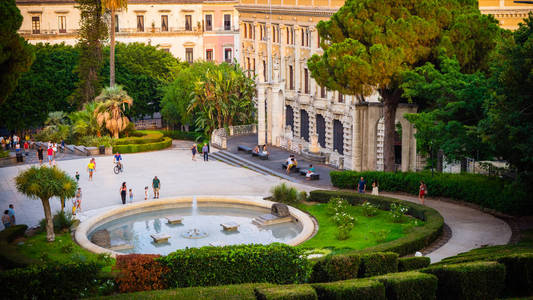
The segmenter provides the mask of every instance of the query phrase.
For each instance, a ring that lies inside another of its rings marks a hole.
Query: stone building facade
[[[116,41],[125,43],[138,42],[152,45],[169,52],[183,61],[208,60],[219,62],[238,59],[239,34],[238,29],[238,15],[234,7],[237,1],[223,0],[129,0],[127,10],[117,11],[115,28],[116,36]],[[28,41],[33,44],[41,42],[54,44],[63,42],[68,45],[75,45],[77,41],[80,18],[80,14],[74,0],[17,0],[17,5],[23,17],[23,22],[19,32]]]
[[[513,30],[518,28],[518,24],[524,19],[527,18],[529,12],[533,11],[533,4],[527,4],[515,3],[514,0],[479,0],[479,7],[480,11],[484,14],[490,14],[494,15],[496,19],[498,19],[501,27],[507,29]]]
[[[307,60],[315,53],[321,53],[318,33],[315,27],[318,22],[329,18],[345,2],[337,0],[242,0],[236,7],[239,13],[241,41],[241,66],[257,76],[258,144],[271,144],[299,153],[306,153],[315,148],[326,158],[326,162],[340,168],[358,170],[383,170],[383,108],[378,95],[374,94],[362,101],[351,96],[328,90],[318,85],[311,77],[307,65]],[[414,127],[402,116],[406,113],[416,112],[416,107],[409,105],[401,105],[398,109],[396,117],[402,133],[397,142],[401,147],[398,151],[397,160],[398,168],[405,171],[416,169],[416,142],[414,138]]]

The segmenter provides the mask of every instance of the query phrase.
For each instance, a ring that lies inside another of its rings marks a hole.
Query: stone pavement
[[[12,166],[16,165],[29,164],[37,164],[38,162],[37,152],[36,149],[29,149],[27,155],[23,155],[23,163],[16,163],[12,164]],[[85,158],[84,156],[77,155],[70,153],[63,153],[60,152],[56,153],[56,161]],[[46,154],[46,149],[43,149],[43,159],[44,157],[43,164],[48,163],[47,152]],[[10,155],[11,156],[15,156],[15,152],[11,150]]]
[[[330,171],[337,170],[333,167],[308,161],[304,159],[299,155],[294,153],[290,153],[283,149],[271,146],[267,146],[269,153],[269,160],[263,160],[238,150],[238,145],[245,145],[253,149],[257,144],[257,135],[246,135],[244,136],[236,136],[232,137],[227,140],[227,151],[237,155],[243,159],[252,161],[257,164],[261,165],[276,172],[286,174],[285,170],[281,168],[281,164],[287,160],[290,154],[294,154],[300,168],[305,169],[311,164],[315,167],[316,173],[320,175],[320,180],[305,181],[305,176],[292,172],[288,175],[299,182],[320,188],[331,188]]]

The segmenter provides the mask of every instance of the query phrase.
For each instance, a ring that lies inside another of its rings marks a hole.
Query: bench
[[[169,235],[161,234],[154,234],[150,235],[154,242],[155,243],[166,243],[170,237]]]
[[[314,173],[310,176],[310,180],[319,180],[319,174],[315,173]],[[306,169],[300,169],[299,171],[300,175],[305,176],[306,176],[308,170]]]
[[[237,231],[239,227],[239,224],[235,223],[237,222],[229,222],[220,224],[223,228],[224,231]]]
[[[262,152],[256,153],[257,152],[252,152],[252,156],[256,156],[258,157],[262,160],[268,160],[269,157],[268,154],[266,154]]]
[[[296,172],[296,173],[300,172],[300,169],[297,165],[296,167],[292,167],[290,170],[290,172]],[[281,165],[284,170],[286,170],[288,165],[287,162],[283,162],[285,163],[281,163],[283,164]]]
[[[183,218],[180,216],[170,216],[165,218],[167,219],[167,220],[169,224],[182,224]]]
[[[247,153],[251,153],[252,152],[252,148],[249,147],[244,145],[239,145],[238,147],[238,151],[243,151]]]

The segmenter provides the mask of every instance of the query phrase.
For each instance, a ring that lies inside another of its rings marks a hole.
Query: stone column
[[[301,91],[301,85],[300,78],[302,70],[301,67],[300,55],[301,45],[300,27],[295,25],[294,28],[294,39],[295,43],[294,48],[294,55],[295,57],[293,70],[294,74],[294,86],[297,93],[296,95],[299,95],[298,91]]]
[[[354,110],[353,119],[353,137],[352,142],[353,148],[352,146],[353,152],[353,170],[358,171],[362,171],[362,151],[361,128],[361,109],[359,105],[356,105]]]
[[[412,124],[410,124],[411,128],[410,145],[410,159],[409,170],[412,171],[416,171],[417,163],[416,159],[417,157],[417,145],[415,136],[416,130]]]
[[[283,100],[281,96],[279,87],[271,89],[271,96],[270,100],[272,104],[271,115],[272,128],[271,135],[272,138],[271,143],[276,146],[279,146],[280,142],[280,138],[283,134],[283,107]]]
[[[273,136],[273,109],[272,111],[273,105],[273,96],[272,89],[270,85],[266,84],[267,87],[266,92],[266,120],[267,126],[266,124],[267,132],[267,143],[272,145],[274,141]]]
[[[380,106],[376,105],[369,105],[368,110],[368,118],[367,123],[368,132],[367,136],[368,142],[366,150],[367,155],[367,169],[372,171],[376,170],[376,164],[377,164],[376,160],[377,148],[376,150],[377,144],[377,123],[380,117]]]
[[[266,143],[266,139],[265,108],[265,90],[263,84],[258,84],[257,87],[258,94],[257,101],[258,123],[257,133],[258,135],[258,145],[263,145]]]
[[[402,172],[406,172],[409,170],[410,164],[410,158],[411,134],[411,127],[409,122],[404,119],[404,120],[400,121],[400,123],[402,127],[402,133],[401,140],[402,144],[401,159],[402,159],[401,168]]]

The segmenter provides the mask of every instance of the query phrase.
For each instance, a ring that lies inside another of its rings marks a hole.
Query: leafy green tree
[[[197,128],[202,128],[208,137],[214,129],[235,125],[252,123],[253,119],[254,106],[253,99],[255,91],[255,85],[253,80],[245,75],[239,65],[232,65],[225,63],[218,65],[210,64],[204,79],[198,79],[195,83],[194,92],[194,96],[188,107],[188,112],[197,111],[195,118],[195,124]]]
[[[145,115],[151,115],[160,110],[160,102],[163,96],[165,87],[174,80],[177,73],[183,64],[169,53],[157,49],[156,47],[139,43],[117,43],[116,48],[116,82],[124,87],[130,96],[135,99],[135,104],[126,112],[129,116],[136,117],[141,117]],[[104,82],[108,80],[110,64],[106,61],[101,72],[101,77]],[[104,52],[109,51],[107,47]]]
[[[102,44],[107,38],[107,26],[104,19],[101,0],[76,0],[77,4],[76,8],[80,10],[80,24],[78,46],[80,49],[80,56],[79,63],[75,70],[80,80],[76,84],[77,88],[72,96],[71,101],[79,106],[84,103],[92,101],[100,91],[101,85],[98,76],[102,67],[103,62],[102,51]]]
[[[7,98],[14,90],[21,75],[29,70],[34,58],[32,50],[27,43],[17,32],[22,23],[22,16],[16,5],[15,0],[4,0],[0,2],[0,87],[0,104],[4,102]]]
[[[63,111],[68,112],[74,109],[68,100],[68,98],[76,88],[77,76],[73,71],[78,62],[79,56],[79,49],[61,44],[54,45],[46,44],[38,44],[34,46],[30,45],[35,54],[36,58],[29,71],[23,74],[19,80],[17,86],[13,92],[4,103],[0,104],[0,127],[6,127],[11,130],[19,130],[41,126],[51,111]]]
[[[43,205],[46,222],[47,241],[53,242],[55,238],[54,232],[52,215],[49,200],[54,197],[66,199],[74,197],[77,187],[77,182],[63,171],[55,167],[50,168],[45,166],[38,168],[32,165],[32,167],[22,172],[15,178],[17,190],[21,193],[33,199],[40,199]]]
[[[95,115],[95,111],[99,103],[93,101],[85,104],[83,109],[81,110],[70,113],[68,117],[72,125],[71,129],[74,140],[78,140],[82,137],[87,136],[100,136],[100,126],[99,126]]]
[[[110,77],[110,82],[109,86],[113,87],[115,83],[115,17],[116,11],[123,8],[127,9],[128,1],[126,0],[102,0],[102,8],[104,13],[106,9],[110,11],[110,50],[109,54],[110,74],[109,79]]]
[[[405,0],[396,1],[376,0],[349,0],[327,21],[320,21],[317,26],[321,41],[322,55],[315,55],[307,62],[312,75],[319,84],[346,94],[355,95],[361,98],[375,91],[379,93],[384,104],[385,129],[384,152],[385,171],[392,171],[394,167],[394,137],[396,108],[402,99],[403,92],[400,86],[405,72],[429,62],[436,62],[438,57],[443,54],[457,57],[463,71],[470,72],[487,67],[487,57],[495,44],[493,36],[499,32],[498,23],[492,16],[481,15],[476,1],[434,0],[411,1]]]
[[[409,121],[414,124],[417,130],[416,136],[418,145],[417,149],[422,153],[433,157],[438,149],[442,150],[449,160],[462,160],[468,157],[478,157],[482,159],[491,157],[490,144],[484,143],[479,135],[478,124],[484,119],[483,104],[491,95],[489,83],[485,74],[478,72],[471,74],[462,73],[459,62],[455,59],[443,57],[438,69],[430,62],[411,71],[406,72],[401,87],[406,98],[413,99],[427,107],[426,111],[406,116]]]
[[[533,14],[531,13],[513,34],[513,39],[503,45],[498,57],[496,57],[491,80],[494,87],[494,96],[488,99],[485,104],[487,118],[480,125],[485,140],[493,146],[497,154],[507,161],[521,174],[529,178],[533,182],[533,76],[531,71],[533,67]]]

